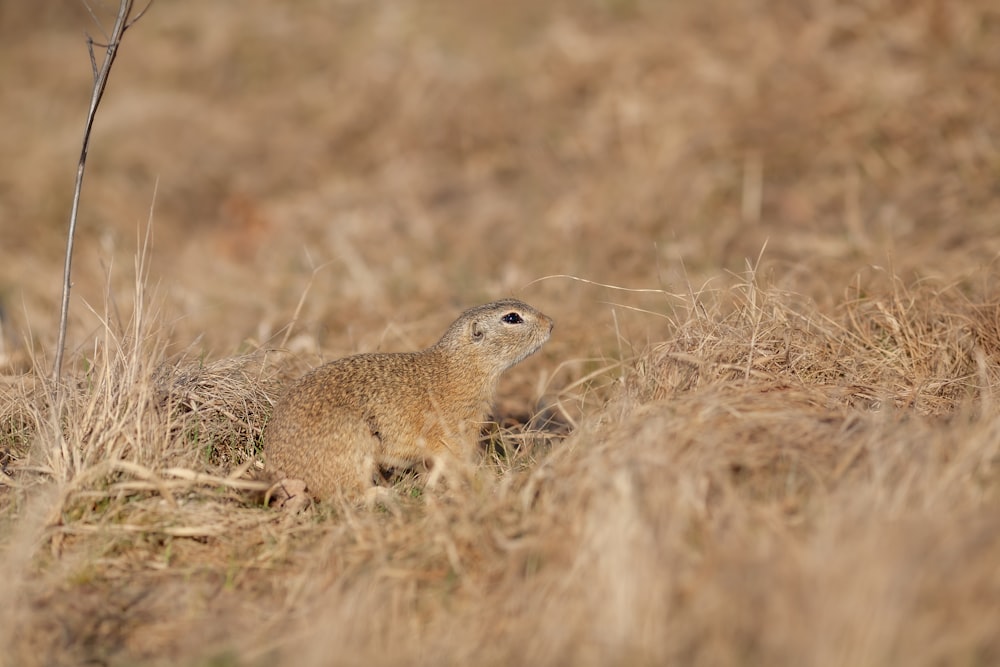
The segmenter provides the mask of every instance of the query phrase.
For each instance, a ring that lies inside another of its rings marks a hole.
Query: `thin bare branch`
[[[59,332],[52,378],[57,390],[61,377],[62,364],[65,346],[70,292],[72,286],[71,279],[72,256],[81,195],[91,134],[97,111],[106,88],[110,72],[125,32],[132,25],[138,17],[132,17],[134,0],[121,0],[115,22],[111,33],[108,37],[103,64],[98,71],[93,47],[95,42],[88,36],[88,50],[95,75],[91,101],[86,121],[77,173],[67,239]],[[93,19],[101,25],[89,4],[83,2]],[[151,5],[147,4],[139,16],[145,13]]]
[[[94,40],[87,34],[87,47],[92,69],[92,76],[95,84],[98,78],[99,73],[94,50]]]
[[[101,21],[94,11],[90,4],[87,0],[82,0],[82,3],[86,9],[94,24],[102,33],[104,35],[105,41],[111,41]]]
[[[126,25],[126,30],[131,27],[143,17],[153,4],[153,0],[149,0],[144,8],[137,13]]]

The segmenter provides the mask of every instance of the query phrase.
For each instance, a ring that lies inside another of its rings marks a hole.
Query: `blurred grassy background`
[[[96,125],[82,206],[70,342],[80,342],[94,325],[81,299],[100,309],[109,265],[113,284],[128,287],[133,256],[152,205],[155,242],[152,271],[177,341],[224,355],[247,341],[266,342],[288,322],[314,268],[320,266],[298,330],[325,349],[377,347],[386,322],[419,323],[386,344],[427,343],[459,307],[513,292],[551,311],[561,326],[551,354],[586,354],[616,338],[605,301],[649,307],[651,301],[556,279],[524,288],[542,275],[567,274],[618,285],[683,291],[742,269],[766,247],[763,263],[786,288],[823,302],[878,265],[905,277],[961,281],[992,263],[999,249],[1000,116],[1000,10],[987,0],[953,3],[937,0],[643,2],[620,0],[491,3],[486,1],[240,3],[178,0],[159,3],[128,33]],[[59,0],[42,8],[7,2],[0,11],[0,123],[0,294],[17,345],[30,324],[36,346],[52,347],[66,225],[90,81],[84,33],[100,34],[75,0]],[[639,345],[656,322],[640,316],[626,325]],[[116,2],[95,7],[109,24]]]

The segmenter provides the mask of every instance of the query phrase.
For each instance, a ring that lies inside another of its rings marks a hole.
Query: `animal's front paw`
[[[265,505],[273,504],[274,507],[290,514],[296,514],[308,508],[311,504],[312,500],[307,491],[307,486],[304,480],[286,478],[278,481],[267,490],[264,501]]]

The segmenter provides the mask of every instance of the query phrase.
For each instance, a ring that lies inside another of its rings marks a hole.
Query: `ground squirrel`
[[[266,465],[274,477],[304,481],[309,492],[317,498],[329,498],[341,490],[350,497],[357,497],[371,490],[379,468],[447,467],[448,459],[471,462],[478,450],[478,439],[502,373],[539,349],[548,340],[554,324],[551,318],[517,299],[503,299],[466,310],[433,346],[419,352],[359,354],[325,364],[304,375],[277,404],[263,435]]]

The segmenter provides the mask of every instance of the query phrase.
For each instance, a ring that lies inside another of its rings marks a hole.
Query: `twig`
[[[107,44],[101,46],[106,50],[102,66],[98,69],[94,49],[95,42],[91,36],[87,34],[87,45],[94,78],[91,101],[86,121],[77,173],[68,231],[58,340],[52,376],[53,383],[57,391],[60,382],[66,335],[71,284],[71,269],[73,249],[81,195],[91,133],[98,108],[104,93],[113,63],[125,32],[150,8],[151,0],[146,5],[136,16],[132,16],[134,7],[134,0],[121,0],[115,22],[111,34],[107,38]],[[87,10],[104,33],[103,28],[89,5],[84,1]]]

